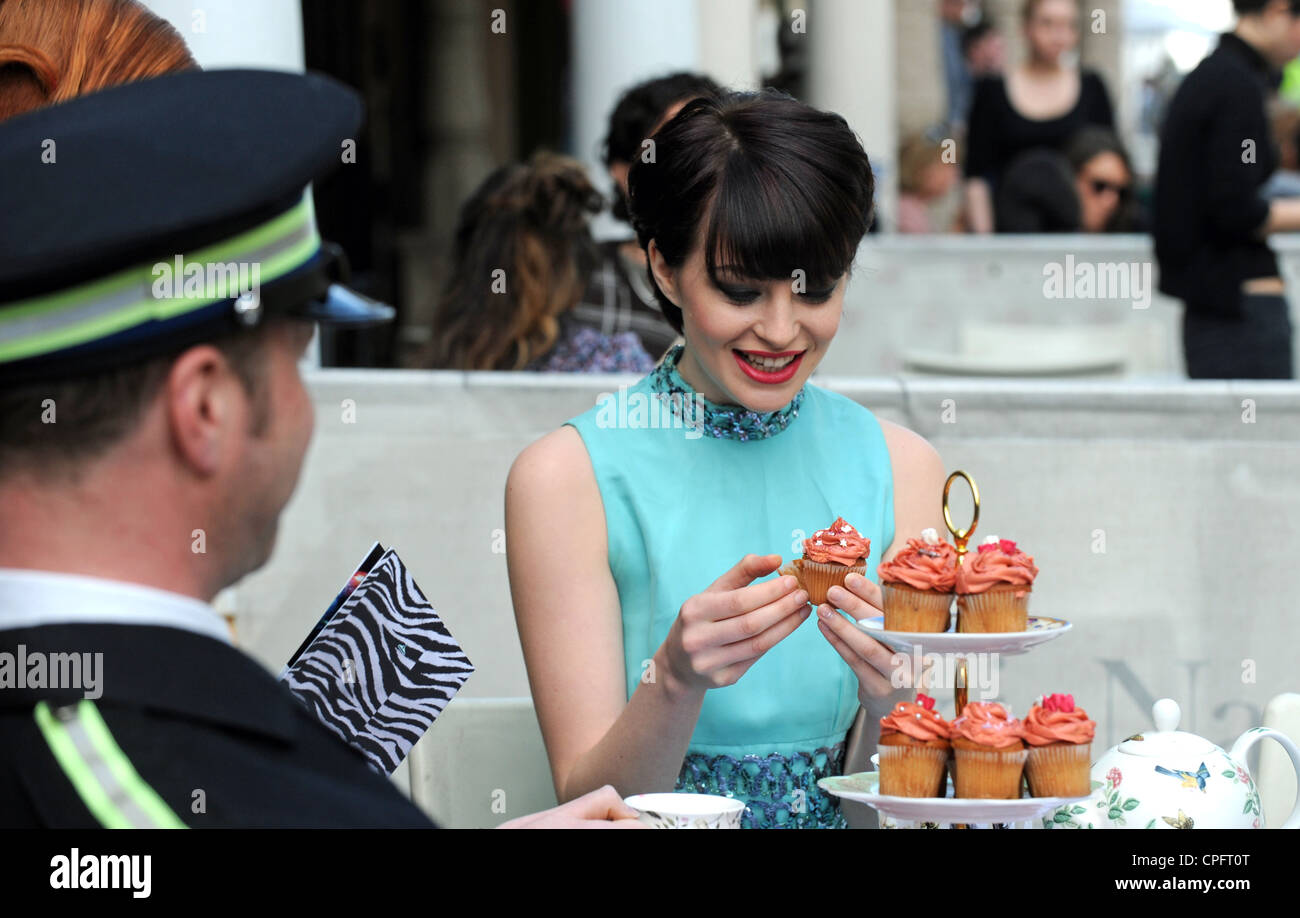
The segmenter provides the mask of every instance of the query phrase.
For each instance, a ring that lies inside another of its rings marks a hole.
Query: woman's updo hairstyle
[[[708,274],[717,282],[720,266],[755,280],[792,279],[800,269],[808,290],[826,287],[847,272],[872,219],[874,183],[870,162],[858,139],[841,116],[810,107],[781,92],[770,89],[755,93],[734,93],[691,101],[653,136],[653,153],[636,157],[628,176],[632,223],[644,251],[653,239],[670,268],[679,269],[698,245],[702,245]],[[683,328],[682,311],[663,294],[648,266],[649,278],[666,319],[680,332]]]

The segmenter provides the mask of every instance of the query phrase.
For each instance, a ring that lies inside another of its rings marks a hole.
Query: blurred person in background
[[[1161,135],[1154,205],[1153,231],[1161,292],[1184,301],[1182,331],[1187,371],[1190,378],[1293,378],[1292,323],[1279,264],[1266,239],[1271,233],[1300,231],[1300,199],[1267,200],[1260,191],[1278,166],[1278,155],[1271,141],[1267,107],[1280,81],[1280,69],[1300,53],[1300,0],[1233,0],[1239,18],[1234,30],[1221,36],[1218,46],[1185,78],[1168,107]]]
[[[428,361],[433,367],[466,370],[530,370],[576,372],[647,372],[654,363],[636,334],[629,330],[607,334],[597,323],[574,312],[600,256],[590,233],[590,220],[604,204],[578,160],[544,151],[534,154],[526,163],[503,166],[491,174],[462,206],[456,231],[451,271],[434,316],[432,352]]]
[[[1139,222],[1133,195],[1133,173],[1129,157],[1122,143],[1112,130],[1090,125],[1077,133],[1066,146],[1065,153],[1072,170],[1080,206],[1080,230],[1086,233],[1132,232],[1137,229]]]
[[[628,330],[636,332],[647,352],[657,361],[678,337],[661,313],[647,275],[645,256],[629,227],[626,238],[600,243],[600,259],[584,295],[574,310],[575,316],[608,334]],[[611,111],[602,148],[602,159],[614,185],[613,216],[624,224],[628,224],[627,179],[629,168],[643,154],[643,143],[688,102],[700,96],[718,96],[722,87],[706,76],[689,72],[680,72],[642,82],[626,90]]]
[[[967,28],[962,35],[962,53],[972,80],[1003,74],[1006,67],[1006,51],[1005,40],[993,20],[986,17]]]
[[[966,204],[968,225],[973,232],[986,233],[994,231],[994,196],[1010,162],[1023,151],[1041,147],[1062,151],[1070,138],[1086,125],[1095,124],[1113,129],[1113,111],[1108,91],[1098,73],[1077,67],[1068,59],[1078,46],[1080,12],[1076,0],[1024,0],[1021,16],[1027,51],[1025,59],[1004,76],[990,76],[977,81],[969,119],[966,159]]]
[[[964,130],[972,96],[972,75],[964,55],[964,34],[969,24],[980,18],[980,4],[975,0],[937,0],[940,47],[947,98],[946,122],[951,130],[959,133]]]
[[[900,191],[898,205],[898,233],[926,234],[949,229],[937,230],[934,224],[930,206],[946,197],[956,186],[960,179],[959,168],[959,153],[954,149],[955,158],[948,162],[944,161],[944,143],[927,133],[912,135],[903,143],[899,158],[899,175]]]
[[[1023,152],[1013,159],[996,193],[996,230],[1000,233],[1075,233],[1081,230],[1081,206],[1075,185],[1074,172],[1066,155],[1053,149],[1039,148]]]
[[[0,5],[0,120],[116,85],[173,72],[198,69],[188,48],[176,29],[135,0],[1,0]]]
[[[1267,198],[1300,197],[1300,109],[1292,103],[1278,99],[1270,107],[1270,121],[1273,139],[1278,151],[1278,167],[1260,192]]]

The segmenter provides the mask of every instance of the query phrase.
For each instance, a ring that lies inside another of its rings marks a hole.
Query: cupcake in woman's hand
[[[1038,570],[1032,557],[1019,550],[1014,541],[989,536],[976,552],[966,554],[956,570],[957,631],[969,633],[1012,632],[1026,631],[1028,625],[1028,600]]]
[[[907,797],[931,797],[944,796],[945,766],[949,755],[951,727],[934,709],[934,699],[918,693],[916,702],[899,703],[888,715],[881,718],[878,750],[880,794]]]
[[[884,629],[890,631],[934,633],[948,631],[955,583],[957,554],[954,546],[939,538],[936,528],[925,528],[919,538],[909,538],[906,546],[897,553],[892,560],[881,562],[877,570],[883,599]]]
[[[1053,694],[1040,698],[1023,720],[1024,741],[1029,745],[1026,773],[1031,795],[1038,797],[1056,796],[1065,797],[1087,796],[1091,792],[1090,775],[1090,750],[1096,726],[1083,709],[1075,706],[1072,695]]]
[[[1009,717],[1005,709],[997,703],[969,702],[952,724],[954,797],[969,798],[1013,799],[1021,797],[1021,779],[1028,752],[1023,741],[1023,727],[1020,721]]]
[[[814,532],[811,538],[804,540],[804,557],[791,562],[781,573],[791,572],[799,579],[801,587],[809,594],[809,603],[820,605],[827,601],[827,592],[831,586],[843,586],[846,577],[851,571],[865,576],[866,563],[870,550],[870,542],[840,517],[830,527]]]

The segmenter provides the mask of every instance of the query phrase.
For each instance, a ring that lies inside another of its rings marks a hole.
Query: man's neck
[[[1277,66],[1271,59],[1265,33],[1260,24],[1255,19],[1242,16],[1232,34],[1255,50],[1271,67]]]
[[[219,566],[215,557],[208,554],[207,535],[180,521],[175,513],[151,513],[161,505],[156,496],[116,493],[106,501],[103,489],[42,486],[14,479],[0,486],[0,567],[78,574],[143,585],[207,601],[221,588],[220,577],[211,574]]]

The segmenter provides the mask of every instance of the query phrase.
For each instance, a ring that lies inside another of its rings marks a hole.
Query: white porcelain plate
[[[913,798],[879,795],[878,790],[878,772],[864,772],[851,775],[821,778],[817,785],[834,796],[867,804],[883,814],[901,820],[946,823],[1010,823],[1034,820],[1063,805],[1087,797],[1032,797],[1015,799],[927,798]]]
[[[883,615],[856,621],[858,628],[897,652],[910,653],[915,645],[920,653],[998,653],[1006,655],[1021,654],[1036,646],[1052,640],[1072,629],[1070,621],[1040,616],[1029,616],[1027,630],[1022,632],[988,633],[958,633],[952,630],[934,633],[925,633],[886,631],[883,627]]]

